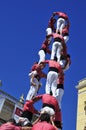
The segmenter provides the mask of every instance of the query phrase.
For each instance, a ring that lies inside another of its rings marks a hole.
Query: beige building
[[[18,120],[23,108],[23,96],[19,99],[21,100],[18,100],[12,96],[1,90],[0,91],[0,124],[1,124],[10,119],[11,118],[13,118],[17,121]]]
[[[77,86],[76,87],[78,91],[78,97],[77,110],[77,119],[76,130],[86,130],[86,78],[81,80],[80,80]]]

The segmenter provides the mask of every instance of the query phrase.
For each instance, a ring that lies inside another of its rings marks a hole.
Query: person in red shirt
[[[62,30],[65,26],[68,21],[69,23],[69,20],[67,14],[63,12],[53,12],[53,16],[56,17],[54,16],[58,16],[56,26],[56,33],[58,33],[62,32]]]
[[[63,36],[61,34],[53,33],[51,35],[54,41],[52,44],[51,57],[49,58],[53,60],[55,56],[56,58],[57,56],[57,60],[59,63],[61,55],[66,55],[67,53],[67,47],[64,40]]]
[[[51,41],[49,37],[46,37],[46,38],[42,44],[41,48],[38,53],[39,57],[39,62],[37,63],[39,63],[45,60],[46,58],[46,53],[51,54],[51,49],[50,51],[49,46],[51,42]]]
[[[52,117],[47,113],[42,113],[44,114],[41,114],[37,123],[33,125],[32,130],[58,130],[55,125],[53,119],[54,118],[50,118]]]
[[[31,84],[30,88],[26,97],[26,100],[30,100],[35,96],[36,96],[39,90],[42,85],[40,81],[42,77],[43,78],[46,78],[48,76],[41,70],[46,66],[44,64],[40,63],[41,64],[36,63],[32,66],[32,70],[30,74],[29,72],[30,80],[30,84]]]
[[[16,126],[16,121],[13,119],[9,119],[8,121],[0,126],[0,130],[22,130],[22,127],[18,126]]]
[[[52,116],[56,117],[54,119],[55,124],[58,129],[59,130],[61,130],[62,126],[62,114],[60,109],[59,106],[57,99],[53,96],[49,94],[43,94],[38,96],[40,97],[38,98],[42,99],[42,108],[40,109],[40,113],[43,114],[43,113],[47,113],[51,116]]]
[[[26,100],[25,105],[24,103],[23,111],[19,119],[19,123],[23,125],[21,126],[23,126],[27,125],[32,126],[31,122],[32,120],[33,114],[35,114],[39,115],[40,114],[38,110],[35,109],[34,105],[39,99],[40,101],[40,96],[39,95],[37,96],[32,98],[32,100]]]
[[[67,43],[69,39],[69,30],[70,24],[68,20],[67,23],[64,27],[60,32],[60,33],[63,37],[66,44]]]
[[[49,70],[47,74],[47,77],[45,89],[46,94],[50,94],[51,90],[52,91],[52,95],[55,96],[56,86],[57,88],[57,83],[58,73],[61,73],[62,71],[61,65],[58,63],[56,59],[52,60],[45,60],[44,63],[47,63],[49,66]]]
[[[47,35],[46,33],[47,36],[53,33],[54,32],[56,32],[55,24],[56,20],[54,17],[55,16],[51,16],[51,17],[48,23],[48,26],[46,30]]]
[[[58,74],[57,85],[56,94],[55,92],[56,96],[55,96],[58,101],[58,103],[61,110],[61,103],[64,92],[64,78],[65,78],[64,74],[65,76],[64,72],[69,69],[70,65],[71,65],[71,61],[70,56],[71,55],[67,54],[66,62],[64,67],[63,68],[63,72]]]

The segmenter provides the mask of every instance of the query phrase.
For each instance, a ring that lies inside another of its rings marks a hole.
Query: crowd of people
[[[30,88],[27,94],[25,103],[24,104],[23,111],[19,119],[18,123],[15,123],[14,118],[12,121],[12,119],[6,123],[2,125],[1,124],[0,130],[46,130],[62,130],[63,125],[61,108],[63,93],[64,95],[64,87],[65,71],[69,69],[71,62],[70,55],[68,52],[67,47],[67,43],[69,39],[69,30],[70,24],[69,19],[66,13],[62,12],[53,12],[51,17],[48,23],[48,25],[46,29],[46,35],[45,39],[42,44],[39,51],[38,52],[39,57],[38,62],[36,62],[32,65],[30,73],[28,75],[30,78]],[[45,93],[41,94],[39,92],[40,87],[44,84],[41,83],[41,78],[45,78],[46,82],[45,87]],[[41,100],[42,104],[42,106],[39,111],[38,109],[37,111],[33,104],[35,103],[40,100]],[[32,123],[33,114],[37,114],[38,116],[38,118],[33,122]],[[43,70],[46,66],[47,63],[48,65],[48,72],[47,74],[43,72]],[[50,56],[50,58],[48,60],[46,54],[48,53]],[[51,45],[51,50],[50,48]]]

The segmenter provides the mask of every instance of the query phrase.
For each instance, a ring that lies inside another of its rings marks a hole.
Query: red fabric
[[[37,114],[39,112],[33,107],[35,106],[33,106],[35,102],[36,102],[42,98],[42,95],[39,95],[35,97],[35,101],[31,100],[27,100],[25,104],[24,103],[23,111],[26,111],[27,110],[33,113]]]
[[[61,42],[64,42],[64,39],[60,34],[54,33],[52,34],[53,38],[59,38],[63,41]]]
[[[61,65],[57,62],[54,60],[45,60],[44,62],[49,64],[49,67],[54,67],[58,69],[60,74],[62,71]]]
[[[48,94],[43,94],[42,98],[42,102],[48,104],[53,105],[55,108],[55,120],[60,121],[62,121],[62,115],[60,110],[59,107],[58,103],[55,97]]]
[[[56,130],[51,124],[44,121],[45,122],[38,122],[37,124],[33,125],[32,130]]]
[[[62,122],[62,113],[59,109],[59,111],[56,111],[55,116],[55,121],[59,121]]]
[[[55,18],[51,17],[48,24],[48,28],[49,26],[52,30],[53,31],[55,32],[56,30],[54,26],[55,22],[56,22]]]
[[[69,31],[69,26],[67,24],[62,30],[62,36],[63,34],[63,37],[66,32],[68,35]]]
[[[47,53],[51,54],[51,52],[49,48],[48,40],[46,39],[42,44],[41,50],[42,49],[44,49]]]
[[[31,70],[33,71],[36,70],[37,71],[37,75],[41,78],[46,78],[47,76],[42,70],[39,65],[38,63],[34,63],[34,65],[33,65]]]
[[[62,73],[61,73],[58,75],[57,84],[64,84],[64,74]]]
[[[57,101],[55,97],[48,94],[43,94],[42,97],[42,102],[45,103],[53,105],[55,108],[55,110],[59,111],[59,106]]]
[[[6,124],[1,125],[0,130],[21,130],[21,127],[16,126],[9,123],[4,123]]]
[[[24,103],[23,111],[26,111],[27,110],[33,113],[38,114],[38,111],[34,108],[33,104],[35,103],[31,100],[27,100],[29,101],[26,101],[25,105]]]
[[[67,14],[66,14],[62,12],[54,12],[54,14],[59,16],[60,17],[65,17],[63,18],[67,20],[68,18]]]

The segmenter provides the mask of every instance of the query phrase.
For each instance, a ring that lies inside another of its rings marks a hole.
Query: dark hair
[[[14,124],[15,126],[16,124],[16,122],[14,118],[11,118],[6,122],[10,122]]]
[[[45,121],[50,122],[50,115],[48,113],[45,113],[41,114],[41,115],[39,119],[40,120],[42,121],[40,122]]]

